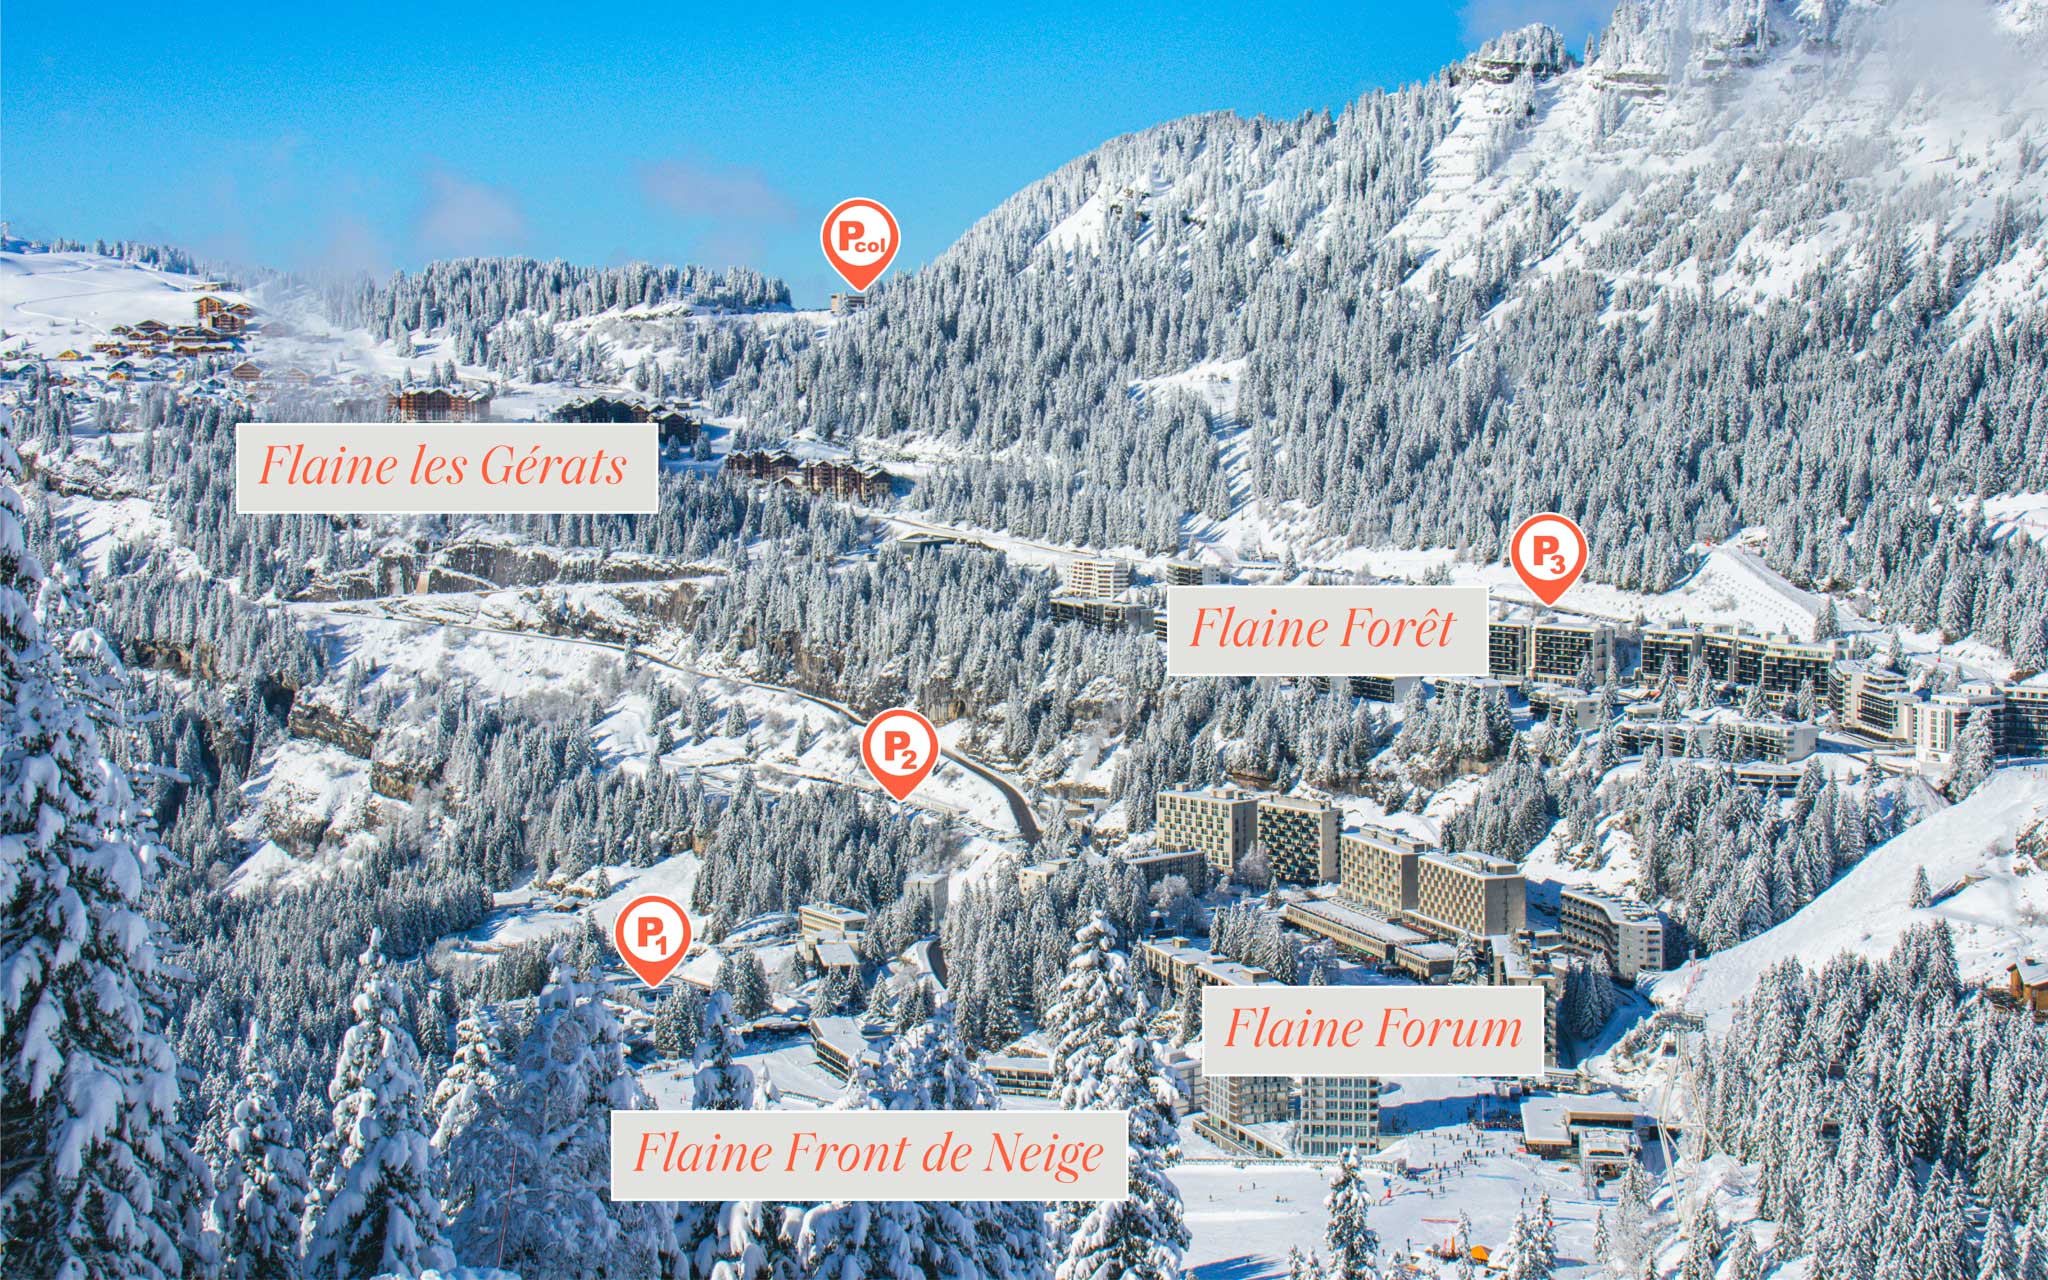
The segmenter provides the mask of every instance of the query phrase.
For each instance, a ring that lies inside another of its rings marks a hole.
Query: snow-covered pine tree
[[[1524,1209],[1517,1217],[1502,1251],[1508,1257],[1503,1280],[1553,1280],[1556,1264],[1555,1224],[1549,1208],[1548,1194],[1541,1196],[1534,1209]]]
[[[507,1186],[500,1194],[497,1247],[490,1256],[515,1273],[566,1278],[655,1274],[659,1259],[673,1250],[668,1223],[654,1205],[614,1201],[610,1194],[610,1113],[645,1107],[646,1099],[624,1060],[623,1031],[594,984],[557,947],[556,966],[513,1058],[515,1086],[501,1121],[509,1127]]]
[[[1955,740],[1951,760],[1943,781],[1943,790],[1950,800],[1959,802],[1969,796],[1993,772],[1995,765],[1991,735],[1992,711],[1981,708],[1972,712]]]
[[[517,1156],[506,1112],[514,1089],[513,1069],[500,1048],[495,1027],[479,1003],[473,1002],[456,1025],[452,1061],[436,1086],[427,1115],[433,1127],[430,1142],[438,1158],[444,1210],[450,1222],[448,1235],[459,1256],[488,1259],[496,1257],[504,1195],[511,1190]]]
[[[443,1208],[433,1189],[433,1158],[424,1123],[425,1093],[417,1051],[398,1005],[398,990],[388,973],[378,929],[360,958],[362,974],[352,1004],[355,1022],[345,1031],[328,1093],[333,1105],[331,1131],[321,1140],[314,1157],[315,1196],[308,1207],[304,1274],[311,1280],[346,1280],[367,1275],[417,1276],[426,1269],[453,1266],[453,1256],[443,1239]]]
[[[1362,1151],[1354,1147],[1343,1154],[1332,1177],[1325,1205],[1329,1215],[1325,1237],[1328,1258],[1325,1272],[1326,1280],[1377,1280],[1380,1242],[1369,1223],[1368,1214],[1371,1199],[1362,1179]]]
[[[173,1277],[212,1261],[202,1219],[211,1181],[178,1123],[178,1057],[162,1033],[166,1000],[150,922],[137,907],[153,870],[125,773],[102,749],[118,699],[89,708],[31,604],[44,586],[43,568],[27,548],[12,433],[0,431],[0,785],[0,1092],[6,1099],[0,1129],[0,1273],[81,1280]]]
[[[233,1099],[224,1145],[225,1166],[218,1175],[212,1225],[219,1236],[223,1280],[295,1280],[299,1276],[302,1221],[308,1190],[305,1155],[295,1142],[291,1120],[276,1106],[276,1080],[264,1066],[261,1030],[252,1025],[243,1053],[241,1083]]]
[[[702,1017],[701,997],[696,987],[680,984],[665,995],[655,1007],[650,1034],[651,1041],[658,1052],[667,1058],[679,1059],[693,1052]]]
[[[735,1061],[742,1047],[730,998],[726,992],[715,989],[704,998],[703,1021],[695,1048],[695,1073],[693,1079],[693,1108],[699,1110],[740,1110],[749,1108],[755,1088],[753,1073],[748,1067]]]
[[[1050,1071],[1061,1090],[1061,1106],[1068,1110],[1085,1110],[1107,1105],[1102,1100],[1107,1081],[1103,1068],[1114,1050],[1115,1036],[1133,1011],[1133,994],[1127,959],[1117,948],[1117,931],[1105,912],[1098,910],[1075,933],[1065,969],[1046,1014],[1045,1031],[1051,1043]]]
[[[1166,1173],[1180,1155],[1174,1111],[1176,1092],[1147,1027],[1143,1001],[1128,1002],[1128,1011],[1103,1067],[1105,1088],[1094,1106],[1127,1109],[1129,1129],[1129,1195],[1124,1200],[1094,1204],[1081,1213],[1068,1235],[1065,1254],[1055,1273],[1057,1280],[1098,1280],[1107,1276],[1137,1280],[1176,1280],[1181,1274],[1181,1258],[1190,1240],[1180,1194]]]

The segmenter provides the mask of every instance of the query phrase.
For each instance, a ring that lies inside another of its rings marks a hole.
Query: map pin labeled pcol
[[[894,708],[878,714],[867,725],[862,737],[862,753],[865,764],[880,785],[899,801],[906,800],[929,775],[940,754],[938,735],[930,721],[918,712],[907,708]]]
[[[855,291],[865,292],[891,264],[899,246],[899,236],[896,222],[889,210],[877,201],[864,198],[844,200],[827,215],[821,229],[821,244],[827,260]]]

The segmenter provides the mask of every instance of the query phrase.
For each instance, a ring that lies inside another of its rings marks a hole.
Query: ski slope
[[[1966,800],[1929,817],[1873,851],[1818,898],[1784,922],[1741,945],[1673,971],[1658,981],[1652,998],[1708,1017],[1712,1025],[1727,1025],[1735,1004],[1750,992],[1763,971],[1788,958],[1816,967],[1844,952],[1876,957],[1889,953],[1909,927],[1944,919],[1954,933],[1960,973],[1967,982],[2001,977],[2007,965],[2025,956],[2048,956],[2048,868],[2014,855],[2015,841],[2048,820],[2048,763],[1998,771]],[[1924,867],[1934,900],[1923,909],[1909,903],[1917,870]]]

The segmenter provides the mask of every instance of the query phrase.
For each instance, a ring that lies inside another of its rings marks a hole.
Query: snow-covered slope
[[[1361,232],[1405,242],[1416,264],[1408,284],[1424,289],[1439,269],[1470,275],[1487,255],[1513,254],[1536,284],[1559,270],[1586,266],[1612,279],[1762,301],[1795,296],[1817,277],[1859,273],[1884,283],[1919,256],[1995,227],[2012,252],[1953,299],[1959,317],[2042,297],[2048,273],[2040,213],[2048,206],[2048,59],[2038,0],[1875,0],[1799,5],[1763,0],[1622,0],[1607,34],[1585,62],[1567,56],[1554,32],[1539,27],[1503,36],[1445,74],[1449,119],[1423,125],[1427,107],[1409,108],[1427,152],[1391,227],[1366,194],[1349,120],[1248,121],[1201,116],[1117,139],[1018,195],[962,241],[1023,239],[1034,246],[1030,267],[1085,270],[1089,255],[1153,252],[1157,219],[1200,223],[1224,238],[1246,234],[1236,186],[1260,214],[1301,217],[1303,234],[1290,245],[1246,244],[1250,260]],[[1362,158],[1366,168],[1406,163],[1390,154]]]
[[[195,285],[205,282],[202,277],[178,274],[147,265],[88,252],[25,253],[0,251],[0,328],[7,336],[0,346],[52,359],[68,347],[83,351],[118,325],[135,325],[151,319],[167,325],[188,325],[194,322]],[[215,295],[229,302],[251,301],[245,294],[219,290]]]
[[[1955,937],[1959,968],[1966,981],[1995,978],[2014,960],[2048,953],[2048,866],[2038,864],[2039,854],[2015,856],[2015,845],[2048,821],[2048,764],[1999,771],[1963,802],[1931,816],[1875,850],[1818,898],[1786,921],[1742,945],[1677,970],[1658,981],[1654,995],[1659,1002],[1726,1022],[1734,1003],[1750,993],[1760,973],[1789,957],[1814,966],[1844,952],[1876,957],[1889,953],[1909,927],[1938,919],[1947,921]],[[1910,905],[1916,873],[1924,868],[1933,899],[1925,909]]]

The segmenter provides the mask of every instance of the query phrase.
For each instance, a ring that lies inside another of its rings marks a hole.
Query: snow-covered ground
[[[2048,954],[2048,869],[2014,857],[2015,838],[2048,820],[2048,763],[2000,770],[1964,801],[1927,818],[1871,852],[1825,892],[1787,920],[1743,944],[1681,968],[1656,981],[1654,998],[1710,1017],[1710,1023],[1724,1024],[1764,970],[1789,957],[1816,966],[1844,952],[1876,957],[1889,953],[1908,927],[1944,919],[1954,933],[1960,972],[1970,982],[2002,977],[2005,966],[2021,958]],[[1910,905],[1915,874],[1924,868],[1934,900],[1924,909]]]

